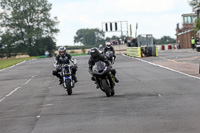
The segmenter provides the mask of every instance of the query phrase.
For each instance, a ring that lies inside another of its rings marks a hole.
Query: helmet
[[[66,48],[62,46],[58,48],[59,55],[61,52],[64,52],[65,55],[66,52]]]
[[[109,42],[107,42],[106,46],[108,47],[106,48],[110,48],[111,47],[111,43]]]
[[[101,44],[100,43],[99,48],[102,48],[104,46]]]
[[[98,48],[91,48],[90,53],[91,57],[93,58],[97,58],[100,54],[98,50],[96,49]]]

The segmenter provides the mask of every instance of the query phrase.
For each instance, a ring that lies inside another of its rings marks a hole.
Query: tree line
[[[45,0],[1,0],[0,3],[0,39],[0,55],[1,57],[5,56],[9,57],[20,53],[23,54],[27,54],[31,56],[43,55],[46,50],[50,52],[51,55],[56,47],[55,39],[54,35],[60,31],[55,27],[59,23],[56,17],[52,19],[49,13],[53,5],[47,2],[49,1]]]
[[[132,38],[125,36],[117,37],[119,36],[105,37],[105,32],[102,31],[98,29],[79,29],[76,33],[76,35],[74,37],[74,43],[80,44],[84,45],[88,47],[97,47],[101,44],[106,44],[104,43],[112,40],[114,40],[119,43],[120,43],[121,39],[123,42],[125,37],[128,40]],[[154,44],[165,44],[176,43],[176,41],[175,39],[170,37],[171,36],[164,36],[159,39],[154,38]]]

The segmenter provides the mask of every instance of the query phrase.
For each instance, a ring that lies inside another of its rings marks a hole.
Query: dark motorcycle
[[[111,51],[107,51],[105,54],[106,58],[110,61],[111,65],[114,64],[114,53]]]
[[[72,70],[72,66],[68,64],[64,64],[63,66],[62,64],[61,71],[61,75],[63,79],[63,86],[67,92],[69,96],[70,95],[72,94],[72,88],[74,87],[75,83],[74,78],[73,80]]]
[[[115,94],[114,85],[115,87],[114,77],[111,72],[110,68],[105,65],[107,64],[103,63],[105,62],[99,61],[98,62],[97,61],[93,67],[93,75],[95,78],[97,83],[102,91],[106,93],[105,94],[107,95],[107,97],[113,96]]]

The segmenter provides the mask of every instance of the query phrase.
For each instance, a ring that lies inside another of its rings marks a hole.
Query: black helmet
[[[96,58],[100,55],[98,50],[96,49],[98,48],[91,48],[90,53],[90,54],[92,58]]]

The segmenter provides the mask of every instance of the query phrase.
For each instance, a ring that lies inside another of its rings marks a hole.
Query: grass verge
[[[0,69],[3,69],[14,65],[21,62],[33,59],[36,57],[27,57],[25,58],[12,58],[4,59],[0,59]]]
[[[71,54],[71,56],[79,56],[86,55],[88,54]]]

